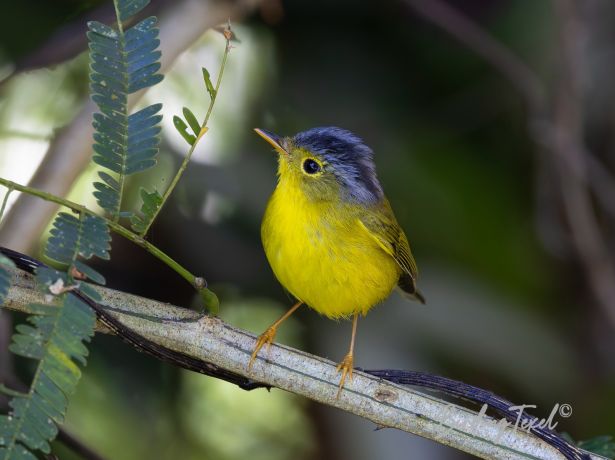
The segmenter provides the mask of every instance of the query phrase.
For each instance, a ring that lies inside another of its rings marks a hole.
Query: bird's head
[[[279,168],[278,172],[281,182],[286,181],[290,186],[297,187],[308,197],[315,201],[333,201],[340,200],[366,204],[380,201],[383,196],[383,191],[377,178],[372,151],[361,139],[349,131],[335,127],[320,127],[307,130],[290,137],[282,137],[261,129],[254,130],[276,149],[279,155]]]

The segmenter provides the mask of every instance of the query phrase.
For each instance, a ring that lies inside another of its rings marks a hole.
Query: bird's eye
[[[302,166],[305,173],[312,175],[317,173],[321,171],[321,165],[316,161],[314,159],[308,158],[309,159],[305,159]]]

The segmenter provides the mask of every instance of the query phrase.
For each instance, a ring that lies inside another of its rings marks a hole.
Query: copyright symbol
[[[558,409],[559,415],[563,418],[569,418],[572,414],[572,408],[570,404],[565,403],[565,404],[560,405],[559,410]]]

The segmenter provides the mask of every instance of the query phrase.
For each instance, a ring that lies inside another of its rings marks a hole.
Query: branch
[[[500,428],[496,420],[488,417],[478,418],[476,412],[402,386],[397,385],[360,371],[355,372],[353,380],[345,386],[340,398],[336,398],[339,378],[335,363],[285,346],[273,344],[267,360],[259,356],[249,373],[247,367],[255,342],[254,335],[224,323],[216,318],[199,316],[196,312],[164,303],[105,288],[97,288],[102,297],[106,314],[114,318],[146,340],[200,362],[205,366],[216,366],[231,373],[261,382],[265,386],[274,386],[363,417],[382,427],[395,428],[431,439],[482,458],[516,460],[529,459],[560,460],[565,457],[553,447],[521,429]],[[44,302],[44,295],[36,288],[30,275],[15,270],[13,284],[6,301],[7,308],[28,313],[28,304],[34,302]],[[590,459],[600,460],[604,458],[591,454]]]

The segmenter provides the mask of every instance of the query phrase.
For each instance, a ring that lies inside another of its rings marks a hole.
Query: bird
[[[407,297],[425,304],[425,298],[417,288],[418,269],[407,238],[396,218],[376,174],[373,151],[356,134],[338,127],[329,126],[312,128],[292,136],[283,137],[259,128],[254,129],[278,154],[277,185],[268,202],[261,225],[261,239],[266,257],[277,280],[296,300],[293,306],[258,337],[248,365],[250,370],[263,346],[271,346],[280,325],[303,304],[331,319],[352,319],[352,330],[349,350],[336,369],[341,374],[337,396],[339,397],[347,379],[352,380],[354,364],[354,347],[359,315],[365,316],[371,308],[385,300],[396,286]]]

